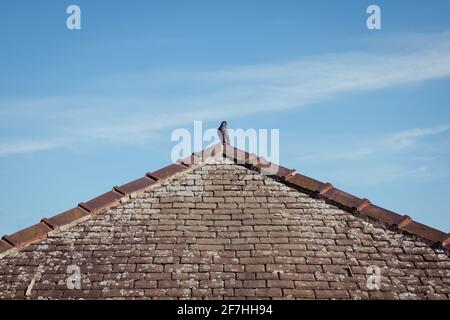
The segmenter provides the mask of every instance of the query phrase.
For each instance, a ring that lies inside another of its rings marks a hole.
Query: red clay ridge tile
[[[163,180],[168,178],[178,173],[182,172],[186,170],[186,167],[182,165],[178,164],[171,164],[157,171],[151,173],[147,173],[147,176],[155,180]]]
[[[191,167],[189,166],[197,165],[201,163],[202,163],[202,159],[194,153],[193,152],[190,156],[185,158],[181,160],[179,160],[179,163],[186,166]]]
[[[260,170],[258,171],[262,174],[270,176],[282,176],[279,174],[280,168],[278,164],[270,162],[263,157],[259,157],[258,156],[256,165],[253,166]],[[289,169],[282,167],[286,170],[290,170]]]
[[[224,145],[223,150],[223,155],[224,157],[234,161],[238,164],[242,164],[255,165],[258,163],[258,159],[256,155],[252,153],[252,154],[249,153],[241,150],[230,145]]]
[[[255,167],[260,168],[269,167],[271,164],[271,162],[267,161],[264,157],[260,156],[261,157],[257,157],[257,164],[256,162]]]
[[[318,191],[319,195],[323,195],[329,191],[334,188],[332,184],[330,183],[325,183],[325,185]]]
[[[319,181],[306,176],[302,175],[298,173],[294,173],[293,175],[286,177],[285,182],[291,186],[295,187],[299,187],[310,192],[317,193],[325,186],[325,184]]]
[[[18,248],[21,248],[27,245],[42,239],[46,238],[48,233],[53,230],[51,228],[43,223],[39,223],[30,227],[8,236],[4,236],[2,239]]]
[[[119,187],[115,187],[114,189],[119,192],[125,195],[145,190],[147,188],[152,185],[156,183],[157,182],[149,177],[146,176],[144,177],[136,180],[129,183],[123,185]]]
[[[238,149],[228,144],[225,145],[223,145],[222,152],[223,157],[228,158],[232,160],[237,160],[238,156],[238,153],[244,154],[244,151]]]
[[[218,155],[222,152],[222,144],[219,143],[219,144],[212,145],[209,147],[201,151],[193,153],[200,158],[202,162],[203,162],[210,158],[214,157]]]
[[[46,218],[42,218],[40,222],[46,225],[52,229],[52,230],[56,229],[56,226],[50,221]]]
[[[248,164],[253,166],[257,164],[258,160],[258,158],[256,154],[252,153],[251,153],[249,154],[248,155]]]
[[[389,225],[395,225],[395,224],[401,216],[401,215],[375,205],[371,204],[366,204],[368,205],[362,206],[364,207],[358,211],[362,215],[367,216],[373,219],[381,221]]]
[[[405,215],[403,216],[401,216],[394,224],[394,226],[399,227],[397,228],[402,229],[410,223],[412,222],[412,220],[409,216]]]
[[[278,170],[276,176],[277,176],[282,179],[286,179],[288,177],[293,175],[296,171],[295,169],[290,169],[280,165],[278,165]]]
[[[238,151],[243,153],[244,151],[238,149],[231,145],[227,144],[225,144],[224,146],[223,144],[222,152],[223,156],[232,160],[236,160]]]
[[[450,233],[446,234],[443,241],[442,242],[443,247],[446,249],[450,249]]]
[[[218,143],[213,145],[203,150],[203,156],[208,158],[217,156],[218,155],[219,155],[223,147],[224,146],[220,143]]]
[[[412,220],[407,224],[400,228],[402,230],[415,235],[419,236],[437,244],[442,243],[442,239],[444,239],[447,235],[447,234],[443,232],[422,224]]]
[[[364,208],[371,204],[370,200],[369,200],[365,198],[364,197],[363,201],[356,209],[357,212],[361,212]]]
[[[362,205],[366,205],[368,201],[367,199],[362,199],[350,194],[338,189],[334,188],[329,189],[323,193],[321,192],[322,195],[326,198],[338,204],[346,207],[352,210],[360,208]]]
[[[0,239],[0,255],[7,252],[8,251],[14,248],[14,246],[2,239],[1,241]]]
[[[54,229],[58,229],[71,224],[80,219],[90,215],[88,212],[78,207],[71,209],[53,217],[48,219],[46,218],[41,221],[43,222],[50,226]]]
[[[109,208],[119,204],[120,200],[123,196],[123,195],[114,190],[105,193],[87,202],[81,203],[78,205],[82,208],[90,212],[95,214],[100,212],[101,211]]]
[[[121,190],[120,190],[119,186],[114,186],[112,189],[112,191],[116,192],[123,196],[124,196],[127,194]]]

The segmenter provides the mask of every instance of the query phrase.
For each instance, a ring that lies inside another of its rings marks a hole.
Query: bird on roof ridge
[[[228,144],[229,144],[229,137],[227,127],[227,122],[223,120],[218,129],[218,136],[220,140],[223,145]]]

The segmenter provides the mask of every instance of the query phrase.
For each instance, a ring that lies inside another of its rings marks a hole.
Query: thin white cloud
[[[408,151],[408,149],[416,145],[418,139],[425,138],[444,133],[450,130],[450,125],[439,126],[424,128],[415,128],[403,131],[392,133],[379,138],[365,141],[362,141],[361,137],[357,137],[354,141],[346,141],[341,144],[346,145],[363,144],[366,146],[345,151],[339,150],[338,152],[315,154],[310,154],[299,158],[304,161],[332,161],[341,160],[345,161],[352,160],[356,161],[363,160],[375,157],[386,157],[387,155],[400,154]],[[428,155],[426,156],[415,156],[415,160],[422,161],[430,161],[436,159]],[[329,150],[333,148],[325,145],[324,149]]]
[[[445,132],[450,130],[450,126],[437,126],[439,127],[427,128],[416,128],[409,130],[396,133],[390,136],[388,140],[393,146],[398,147],[409,147],[417,143],[418,139],[429,136],[437,135]]]
[[[63,146],[65,144],[62,142],[55,141],[37,140],[24,140],[20,141],[16,141],[0,142],[0,156],[3,156],[19,154],[28,153],[47,150],[58,148]]]
[[[88,85],[96,90],[84,96],[53,97],[33,100],[0,101],[0,109],[3,113],[0,124],[19,118],[25,128],[30,122],[34,126],[42,123],[44,133],[48,133],[48,142],[58,138],[58,143],[42,144],[42,148],[34,141],[9,141],[0,150],[0,155],[49,149],[93,140],[110,142],[135,143],[144,140],[162,129],[185,125],[197,120],[219,120],[268,111],[277,111],[307,106],[333,98],[339,95],[403,85],[417,84],[426,81],[450,76],[450,37],[449,33],[433,34],[427,38],[420,34],[420,41],[413,41],[413,37],[404,37],[402,49],[395,52],[352,52],[322,56],[304,57],[292,60],[255,65],[220,68],[198,68],[194,70],[168,70],[116,77]],[[404,146],[421,136],[433,133],[415,131],[396,137]],[[354,157],[368,156],[367,150],[355,152]]]
[[[406,165],[400,162],[391,161],[388,163],[380,163],[377,165],[363,165],[350,168],[341,168],[333,172],[331,180],[329,175],[326,177],[339,185],[347,186],[343,189],[348,189],[348,187],[352,187],[355,191],[360,189],[362,183],[367,187],[379,187],[394,182],[401,182],[402,185],[414,181],[414,184],[429,183],[434,180],[448,179],[449,175],[448,171],[442,171],[438,170],[433,166],[420,165],[416,166],[412,165]],[[365,196],[361,194],[360,196]]]
[[[331,145],[322,145],[322,149],[328,151],[324,153],[309,154],[298,158],[298,162],[308,162],[316,164],[342,166],[335,175],[343,183],[358,185],[363,177],[370,175],[370,179],[366,179],[365,183],[376,185],[398,180],[413,179],[441,179],[449,175],[447,165],[442,163],[443,160],[439,149],[433,148],[433,137],[450,131],[450,125],[443,125],[433,127],[417,128],[396,132],[376,138],[364,140],[360,137],[340,142],[339,145],[364,145],[364,147],[345,150],[339,149],[335,152],[330,152],[335,146],[335,142]],[[423,139],[422,143],[418,145],[418,139]],[[353,162],[351,166],[347,165],[349,161]]]
[[[304,156],[299,159],[302,161],[337,161],[335,160],[352,161],[363,160],[375,153],[375,150],[368,148],[360,148],[358,149],[345,152],[341,150],[336,152],[323,154],[311,154]]]

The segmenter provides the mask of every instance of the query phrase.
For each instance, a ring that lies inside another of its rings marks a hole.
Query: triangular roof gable
[[[359,217],[366,218],[379,222],[391,229],[420,237],[432,246],[450,250],[450,234],[438,230],[415,221],[406,215],[401,215],[373,204],[367,199],[362,199],[338,189],[331,184],[322,182],[302,175],[295,170],[267,162],[264,158],[246,152],[229,145],[216,144],[202,151],[194,153],[191,156],[153,172],[148,173],[143,177],[123,185],[114,187],[109,191],[93,199],[81,203],[76,207],[51,218],[44,218],[37,224],[8,236],[4,236],[0,241],[0,258],[14,251],[25,247],[47,237],[47,235],[64,230],[95,215],[135,198],[136,194],[157,186],[162,182],[176,177],[190,171],[216,157],[222,156],[248,168],[263,173],[267,173],[267,168],[277,167],[276,173],[270,172],[269,176],[288,186],[308,194],[312,197],[317,197]]]

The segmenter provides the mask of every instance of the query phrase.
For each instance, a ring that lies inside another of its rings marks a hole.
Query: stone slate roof
[[[190,157],[109,192],[68,211],[15,234],[3,237],[0,243],[0,299],[79,299],[167,299],[171,298],[202,299],[450,299],[450,263],[448,234],[418,223],[407,216],[402,216],[336,189],[331,185],[306,177],[281,166],[276,175],[265,176],[266,160],[230,147],[215,146]],[[70,289],[67,284],[74,266],[79,268],[81,278],[80,289]],[[381,288],[370,287],[377,266],[380,272]]]

